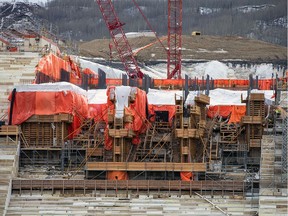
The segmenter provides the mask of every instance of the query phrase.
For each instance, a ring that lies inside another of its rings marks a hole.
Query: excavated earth
[[[267,62],[282,64],[287,64],[287,47],[284,47],[257,40],[250,39],[241,37],[229,36],[224,37],[200,35],[201,36],[182,36],[182,57],[183,61],[187,60],[200,61],[218,60],[219,61],[244,61],[258,63],[264,62],[269,63]],[[164,47],[159,43],[155,37],[145,37],[141,36],[136,38],[128,38],[130,44],[134,53],[138,49],[152,43],[152,45],[146,48],[141,50],[137,53],[136,57],[139,62],[152,62],[167,59]],[[89,42],[83,42],[79,45],[80,55],[90,57],[94,57],[103,58],[108,60],[110,57],[109,43],[112,43],[112,40],[106,39],[97,39]],[[113,59],[117,61],[117,53],[115,48],[112,48]],[[167,47],[167,40],[162,36],[164,46]]]

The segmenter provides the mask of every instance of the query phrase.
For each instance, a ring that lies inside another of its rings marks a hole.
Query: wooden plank
[[[194,101],[200,103],[206,104],[210,104],[210,97],[203,94],[198,95],[200,96],[195,96]]]
[[[0,128],[0,135],[18,135],[19,133],[19,128],[18,126],[10,125],[2,125]]]
[[[63,114],[51,115],[34,115],[29,118],[26,122],[49,122],[47,123],[54,122],[65,122],[72,123],[73,121],[73,116],[69,114],[61,113]]]
[[[243,124],[262,124],[262,116],[243,116],[241,120]]]
[[[105,170],[110,171],[176,171],[191,172],[189,171],[205,172],[206,170],[206,163],[164,163],[160,162],[158,163],[152,162],[87,162],[86,166],[86,170],[91,171],[101,171]]]
[[[189,129],[186,128],[182,129],[176,129],[175,132],[175,136],[179,138],[199,138],[198,129]]]
[[[190,181],[168,180],[61,180],[57,179],[47,180],[22,180],[18,179],[12,181],[13,190],[38,190],[36,189],[51,190],[58,189],[62,190],[66,189],[69,190],[80,190],[87,189],[94,190],[96,186],[98,190],[112,190],[119,189],[142,190],[169,190],[173,191],[186,190],[186,191],[193,190],[212,190],[239,191],[243,191],[246,182],[240,181],[218,181],[216,184],[215,181]]]

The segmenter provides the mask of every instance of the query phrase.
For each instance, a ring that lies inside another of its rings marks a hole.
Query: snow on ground
[[[103,70],[106,74],[106,78],[122,78],[122,74],[126,74],[125,72],[118,69],[116,69],[106,66],[96,63],[86,60],[79,58],[79,61],[82,68],[88,68],[94,71],[94,72],[98,73],[98,69],[99,69]]]
[[[191,78],[197,77],[198,78],[206,77],[208,75],[214,79],[248,79],[251,73],[254,77],[258,76],[260,80],[261,79],[268,79],[272,77],[273,73],[275,78],[277,73],[279,77],[283,77],[284,69],[275,67],[271,64],[239,65],[241,64],[224,63],[217,61],[207,61],[209,62],[195,63],[182,63],[182,77],[185,77],[185,73]],[[125,72],[118,69],[116,69],[86,60],[80,58],[81,68],[89,68],[93,70],[97,73],[99,67],[101,69],[106,73],[107,78],[121,78],[122,74],[126,74]],[[152,78],[159,79],[166,79],[167,73],[167,63],[160,63],[155,65],[146,65],[140,69],[143,73],[148,75]]]
[[[96,89],[98,90],[92,89],[94,90],[88,90],[88,95],[87,93],[88,99],[88,104],[106,104],[107,102],[107,96],[106,94],[107,90],[105,89]]]
[[[131,32],[125,33],[126,37],[129,38],[145,37],[155,37],[155,34],[153,32],[149,31],[145,32],[147,31],[142,31],[144,32]],[[119,37],[123,36],[120,34],[118,34],[114,37]]]
[[[247,96],[247,91],[236,91],[224,89],[216,88],[218,89],[211,90],[209,91],[210,103],[211,106],[220,105],[244,105],[246,104],[241,102],[241,94],[244,100]],[[153,89],[149,89],[149,93],[147,94],[148,102],[149,104],[160,105],[175,105],[175,95],[184,97],[183,95],[184,91],[161,90]],[[252,90],[252,93],[264,93],[265,99],[265,103],[271,105],[274,101],[273,97],[274,93],[272,90]],[[204,92],[202,91],[190,91],[185,102],[185,105],[193,105],[195,96],[199,95],[200,93],[204,94]]]
[[[278,74],[279,77],[283,77],[283,73],[285,72],[283,68],[274,68],[272,64],[258,64],[247,66],[249,65],[244,65],[228,63],[227,64],[217,61],[207,61],[209,62],[197,63],[182,63],[182,78],[186,73],[189,77],[193,78],[195,77],[200,78],[207,75],[207,74],[214,79],[248,79],[250,73],[255,77],[257,74],[259,77],[259,79],[271,78],[273,73],[274,75]],[[161,72],[164,75],[161,77],[166,78],[166,64],[159,64],[147,67],[152,70]]]
[[[182,91],[172,90],[163,90],[153,89],[149,89],[149,91],[147,95],[148,103],[148,104],[159,105],[175,105],[175,94],[178,96],[182,96],[183,98],[183,93]]]

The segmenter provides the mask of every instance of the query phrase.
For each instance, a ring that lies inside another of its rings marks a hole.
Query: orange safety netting
[[[249,80],[217,79],[214,80],[214,88],[234,88],[238,87],[243,88],[248,88],[249,86]],[[162,87],[167,88],[172,87],[176,89],[178,88],[182,88],[184,84],[184,80],[178,80],[158,79],[154,79],[153,81],[155,89],[156,88]],[[273,89],[273,83],[275,86],[275,79],[264,79],[262,80],[258,80],[258,89],[261,90],[269,90]],[[106,80],[106,84],[109,85],[114,86],[118,86],[122,85],[122,79],[117,79],[107,78]],[[89,80],[89,84],[97,85],[98,83],[98,78],[96,77],[97,78],[92,78]],[[197,85],[204,86],[206,86],[206,80],[197,79]],[[137,80],[138,86],[142,86],[142,80]],[[189,80],[189,85],[192,85],[195,81],[196,80]],[[286,80],[284,79],[279,79],[282,80]]]
[[[209,106],[207,113],[207,115],[209,118],[213,118],[217,116],[222,116],[220,117],[226,118],[230,116],[229,123],[238,123],[241,121],[241,117],[244,116],[245,116],[246,110],[246,106],[244,105],[219,105],[215,106]]]
[[[127,172],[121,171],[111,171],[107,172],[107,179],[110,180],[128,180],[129,178]]]
[[[182,181],[191,181],[192,180],[193,182],[193,173],[191,172],[180,172],[180,176]]]
[[[86,97],[83,96],[71,91],[61,91],[59,92],[16,92],[15,96],[15,100],[13,105],[12,122],[13,125],[19,125],[24,122],[28,119],[33,115],[51,115],[63,113],[72,114],[74,117],[74,121],[71,126],[70,132],[72,132],[80,126],[81,122],[80,118],[88,118],[88,106]],[[11,96],[9,98],[11,101]],[[77,133],[77,131],[74,132]]]

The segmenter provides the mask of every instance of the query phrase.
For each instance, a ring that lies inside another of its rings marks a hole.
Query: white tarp
[[[243,95],[243,99],[246,99],[247,95],[247,91],[236,91],[223,89],[217,88],[219,89],[210,90],[209,93],[210,101],[210,105],[214,106],[217,105],[246,105],[243,103],[241,103],[241,94]],[[181,91],[167,90],[163,90],[149,89],[149,92],[147,96],[148,98],[148,102],[149,104],[160,105],[175,105],[175,93],[179,96],[183,96],[185,92]],[[264,93],[265,99],[265,103],[269,105],[273,104],[274,99],[273,96],[274,94],[272,90],[252,90],[251,93]],[[194,103],[194,97],[200,94],[200,93],[204,94],[204,91],[190,91],[185,102],[185,105],[190,104],[188,105],[193,105]]]
[[[124,107],[128,107],[128,101],[131,90],[131,87],[129,86],[118,86],[116,87],[115,88],[115,95],[116,99],[115,108],[115,117],[118,118],[122,118],[124,115]]]
[[[148,104],[155,105],[175,105],[175,95],[176,93],[177,97],[182,96],[183,98],[183,93],[182,91],[170,90],[165,90],[149,89],[149,91],[147,95],[148,100]]]
[[[66,82],[59,82],[55,83],[51,83],[35,84],[30,84],[15,86],[17,92],[56,92],[67,91],[71,91],[84,96],[87,96],[87,91],[86,91],[79,87],[73,84]]]
[[[107,90],[105,89],[96,89],[98,90],[92,89],[94,90],[88,90],[88,104],[106,104],[107,102],[107,96],[106,94]]]

